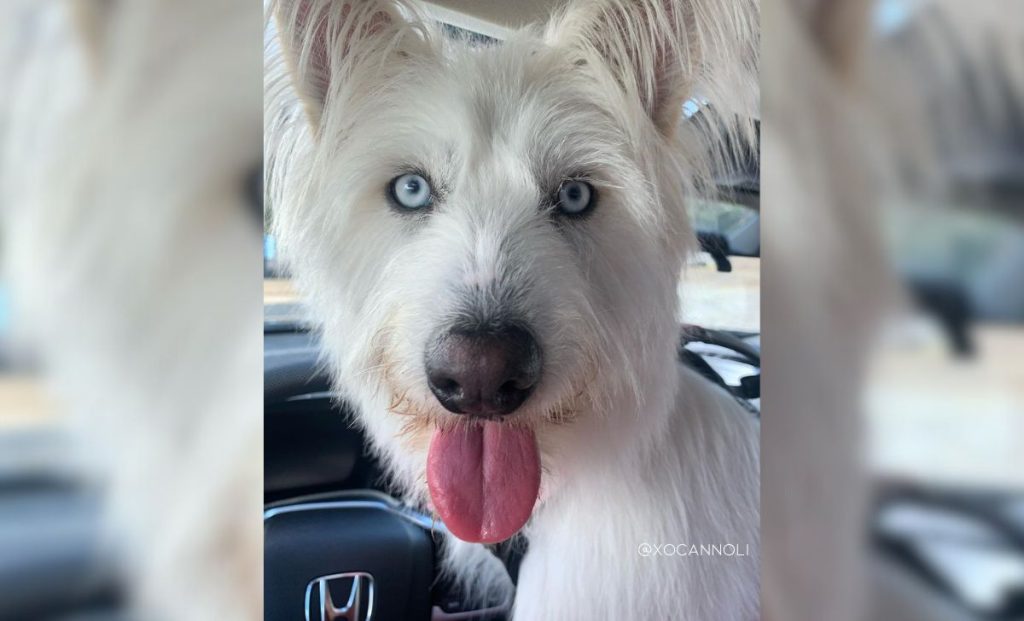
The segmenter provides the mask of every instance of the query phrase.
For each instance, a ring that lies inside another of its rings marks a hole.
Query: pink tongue
[[[508,539],[524,526],[532,511],[539,491],[540,471],[538,449],[533,431],[487,421],[484,425],[461,426],[450,431],[436,430],[432,439],[427,460],[427,482],[433,504],[450,532],[462,540],[472,542],[493,543]]]

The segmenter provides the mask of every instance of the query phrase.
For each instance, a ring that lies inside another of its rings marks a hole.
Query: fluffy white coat
[[[694,244],[685,206],[689,196],[705,187],[718,162],[722,135],[747,136],[731,113],[756,105],[757,7],[752,2],[612,0],[571,4],[542,27],[527,28],[492,46],[448,38],[416,5],[405,2],[331,2],[304,0],[280,3],[273,10],[278,37],[268,44],[266,157],[269,195],[282,252],[319,325],[339,391],[351,403],[400,492],[409,502],[428,507],[424,467],[431,433],[452,420],[428,390],[422,359],[428,339],[469,305],[479,312],[512,311],[528,321],[544,352],[544,374],[537,389],[515,416],[536,431],[543,470],[540,498],[525,532],[529,542],[513,607],[516,620],[618,619],[749,620],[759,617],[759,514],[758,423],[730,397],[677,363],[679,273]],[[511,596],[512,587],[500,564],[481,546],[450,540],[446,565],[472,593]],[[407,213],[388,202],[389,180],[407,172],[421,172],[430,180],[436,199],[430,211]],[[582,219],[559,215],[550,200],[563,179],[586,178],[598,191],[597,206]],[[737,545],[744,556],[643,556],[640,545]],[[713,136],[680,119],[682,102],[693,95],[712,102]]]

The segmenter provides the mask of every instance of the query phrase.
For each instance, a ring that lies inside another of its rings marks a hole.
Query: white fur
[[[497,46],[474,46],[446,39],[413,3],[402,2],[328,2],[309,0],[275,6],[280,45],[268,46],[267,170],[269,198],[282,251],[320,326],[338,390],[359,409],[359,418],[408,502],[426,506],[425,457],[432,429],[451,420],[427,389],[422,357],[428,339],[467,306],[477,313],[513,312],[527,320],[544,352],[544,377],[516,417],[537,432],[543,471],[540,501],[524,531],[530,540],[514,605],[516,620],[614,618],[746,621],[758,617],[758,425],[726,394],[678,365],[677,282],[683,262],[694,245],[685,206],[688,195],[707,184],[721,145],[679,120],[682,101],[691,96],[756,106],[756,5],[749,2],[578,2],[552,18],[546,27],[519,31]],[[474,592],[511,590],[501,566],[479,545],[451,542],[447,566]],[[397,214],[384,196],[388,180],[413,168],[426,171],[441,194],[431,214]],[[583,174],[597,187],[599,204],[584,220],[559,220],[546,201],[562,179]],[[736,544],[749,547],[749,557],[640,557],[639,544]],[[742,139],[746,130],[722,104],[716,129]]]

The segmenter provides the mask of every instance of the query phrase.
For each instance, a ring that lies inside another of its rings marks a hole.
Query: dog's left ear
[[[685,100],[694,96],[706,99],[722,97],[716,104],[722,107],[748,95],[747,113],[756,116],[759,12],[757,0],[577,0],[550,23],[547,32],[547,42],[572,50],[574,63],[581,66],[599,62],[631,99],[639,103],[660,132],[668,138],[675,134]]]

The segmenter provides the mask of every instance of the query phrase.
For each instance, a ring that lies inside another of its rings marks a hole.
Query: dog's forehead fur
[[[655,136],[635,136],[616,89],[603,88],[587,69],[570,64],[564,52],[546,45],[540,39],[525,35],[504,44],[472,47],[460,41],[451,42],[442,55],[407,59],[386,78],[376,78],[358,105],[337,111],[345,117],[338,134],[323,136],[341,151],[346,141],[373,143],[379,177],[410,168],[423,169],[444,194],[456,199],[471,195],[473,200],[486,202],[488,194],[522,193],[523,203],[535,208],[566,178],[584,176],[612,186],[627,184],[650,174],[639,169],[634,157],[637,139],[659,139]],[[365,153],[358,156],[365,167]]]

